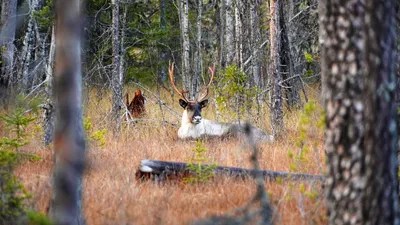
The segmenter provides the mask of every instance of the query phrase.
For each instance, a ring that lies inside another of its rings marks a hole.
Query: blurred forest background
[[[48,0],[1,0],[0,63],[0,224],[52,224],[48,216],[60,224],[222,224],[270,224],[342,224],[338,222],[391,221],[400,221],[397,205],[398,194],[396,145],[395,104],[400,100],[399,81],[399,19],[398,0],[374,0],[367,4],[351,1],[283,0],[73,0],[64,2]],[[280,178],[265,182],[267,194],[261,198],[259,180],[222,177],[205,179],[201,182],[185,182],[179,178],[169,182],[141,181],[135,175],[142,159],[186,162],[248,168],[254,168],[252,153],[243,139],[225,139],[190,141],[178,140],[177,136],[182,110],[169,80],[168,65],[175,62],[175,77],[178,88],[189,91],[189,98],[194,99],[210,78],[208,67],[215,67],[216,73],[211,89],[210,105],[202,111],[203,118],[221,122],[248,122],[276,137],[274,143],[261,143],[257,146],[260,169],[327,176],[325,190],[319,180],[288,180]],[[139,88],[146,99],[144,114],[134,116],[128,105]],[[378,193],[369,197],[363,194],[367,186],[374,187],[367,193]],[[71,193],[71,201],[63,197]],[[64,210],[72,214],[63,217]],[[376,220],[384,211],[386,216]],[[375,169],[378,178],[372,178]],[[366,19],[371,14],[372,22]],[[380,60],[371,60],[371,55]]]

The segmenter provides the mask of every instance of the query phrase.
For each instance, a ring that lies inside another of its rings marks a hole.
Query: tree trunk
[[[125,62],[124,60],[126,51],[125,50],[125,37],[126,23],[127,11],[127,7],[125,4],[123,11],[122,19],[121,32],[120,55],[120,56],[119,77],[121,86],[121,91],[122,89],[122,85],[124,84],[125,74]]]
[[[192,81],[193,85],[193,90],[191,90],[195,93],[199,93],[200,89],[200,77],[202,73],[202,13],[203,3],[202,5],[203,0],[198,0],[197,3],[197,13],[198,11],[196,24],[197,28],[196,53],[195,62],[196,67],[194,72],[194,76]]]
[[[113,53],[113,57],[112,64],[113,62],[112,78],[112,82],[111,86],[112,90],[112,120],[114,132],[114,135],[117,136],[119,135],[121,120],[120,112],[122,108],[123,103],[122,96],[122,86],[120,78],[120,71],[119,73],[120,65],[120,52],[121,48],[120,44],[119,25],[119,7],[120,5],[119,0],[112,0],[112,27],[113,35],[112,39]]]
[[[293,64],[290,49],[289,35],[288,31],[287,20],[285,20],[284,10],[285,4],[280,3],[279,12],[277,12],[279,19],[279,27],[280,35],[279,33],[280,41],[279,47],[280,61],[280,71],[282,75],[282,79],[284,80],[283,85],[285,88],[285,93],[286,101],[289,107],[290,108],[295,107],[299,107],[301,104],[299,89],[299,82],[300,76],[295,78],[294,77],[295,75],[293,69]]]
[[[30,81],[32,81],[31,73],[30,72],[30,68],[29,68],[32,61],[31,58],[35,42],[35,32],[34,28],[35,24],[33,15],[38,9],[38,4],[37,0],[32,0],[30,4],[30,9],[29,18],[24,40],[24,45],[22,53],[22,70],[20,74],[20,78],[22,78],[22,87],[21,87],[25,92],[29,92],[29,90],[31,87]]]
[[[220,37],[219,44],[219,63],[221,68],[225,68],[226,66],[226,54],[225,43],[226,27],[226,23],[225,12],[226,14],[225,0],[221,0],[221,5],[219,9],[219,16],[220,20],[219,33]]]
[[[190,92],[190,96],[193,100],[194,98],[196,93],[192,92],[192,87],[190,69],[190,50],[189,29],[189,20],[188,16],[189,12],[188,7],[188,0],[179,0],[180,4],[181,28],[182,50],[182,77],[183,89],[188,91]]]
[[[235,19],[235,46],[235,62],[238,67],[243,71],[243,39],[242,20],[242,10],[243,8],[241,0],[236,0],[234,7]]]
[[[166,81],[167,77],[167,53],[164,47],[165,46],[160,46],[159,52],[160,62],[160,72],[157,80],[159,85]],[[168,0],[159,0],[160,14],[160,27],[163,32],[165,32],[167,23],[166,22],[166,6],[167,8],[166,1]],[[164,37],[161,41],[163,44],[165,41]]]
[[[17,0],[3,0],[1,7],[1,16],[0,20],[1,24],[0,37],[0,47],[2,58],[2,66],[0,76],[0,99],[4,100],[8,98],[9,92],[9,87],[14,80],[13,76],[14,60],[14,45],[16,25],[16,18]]]
[[[34,73],[32,73],[29,77],[29,82],[31,87],[40,84],[42,81],[42,79],[45,74],[47,69],[46,66],[46,59],[48,56],[47,52],[48,50],[48,45],[47,38],[51,37],[51,28],[48,29],[48,32],[41,32],[40,28],[37,22],[35,22],[34,27],[36,35],[35,41],[34,56],[34,61],[39,63],[35,65],[34,69]],[[37,2],[37,10],[39,10],[43,7],[44,3],[44,0],[36,0]]]
[[[275,2],[275,0],[270,0],[270,52],[271,62],[270,69],[272,89],[272,111],[271,122],[274,136],[276,137],[281,135],[282,131],[284,130],[283,113],[282,93],[281,82],[280,66],[279,47],[279,36],[277,28],[279,27],[278,13],[280,5],[279,1]]]
[[[53,24],[52,28],[51,41],[49,54],[48,58],[48,62],[46,66],[46,83],[45,90],[47,98],[45,107],[44,108],[44,119],[43,124],[44,136],[43,140],[45,145],[47,145],[51,143],[53,139],[54,115],[54,105],[52,97],[53,95],[53,67],[54,63],[55,45],[55,28]]]
[[[321,67],[321,91],[322,99],[324,107],[326,107],[326,102],[324,101],[328,98],[324,94],[327,93],[326,89],[327,87],[325,86],[327,83],[325,79],[328,76],[324,76],[324,74],[328,74],[328,67],[325,61],[326,49],[326,29],[324,28],[324,24],[328,22],[325,20],[327,20],[326,16],[327,14],[326,9],[326,5],[325,0],[319,0],[318,2],[319,26],[319,31],[318,35],[321,55],[320,63]]]
[[[261,83],[260,64],[259,60],[260,58],[259,50],[258,50],[260,43],[260,38],[258,34],[260,29],[259,24],[259,17],[257,9],[258,5],[258,1],[254,0],[255,1],[250,1],[250,31],[251,59],[251,63],[253,82],[255,86],[260,87]]]
[[[56,17],[56,51],[55,86],[55,94],[57,113],[55,140],[54,144],[55,164],[53,186],[53,193],[50,208],[50,215],[56,224],[66,225],[79,224],[86,224],[82,212],[82,178],[84,166],[85,150],[83,131],[81,101],[81,68],[80,35],[82,16],[81,18],[79,7],[79,0],[72,0],[68,1],[55,1]]]
[[[226,62],[226,66],[228,66],[233,63],[235,62],[235,43],[234,34],[235,30],[234,30],[233,9],[233,5],[232,0],[224,0],[225,2],[225,13],[226,29],[225,34]]]
[[[324,95],[327,113],[325,147],[328,165],[326,185],[328,220],[330,224],[399,224],[397,179],[398,163],[396,155],[397,133],[395,114],[395,107],[393,103],[395,82],[394,68],[395,62],[394,52],[395,36],[395,11],[397,0],[371,0],[364,3],[357,1],[349,1],[345,4],[338,0],[320,1],[320,12],[324,12],[321,19],[323,42],[322,48],[324,67],[323,72],[325,91]]]

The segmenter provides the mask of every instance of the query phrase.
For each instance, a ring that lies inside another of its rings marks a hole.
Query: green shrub
[[[194,153],[193,157],[188,161],[190,161],[188,165],[188,171],[190,172],[191,176],[187,178],[184,178],[184,181],[190,183],[195,183],[204,182],[208,180],[214,176],[214,172],[212,171],[216,168],[216,164],[203,165],[203,163],[205,163],[209,160],[203,155],[208,151],[207,148],[202,147],[202,143],[200,139],[196,142],[196,147],[192,149],[193,153]]]
[[[241,115],[243,115],[246,109],[252,108],[252,102],[247,100],[254,98],[259,91],[256,86],[251,88],[247,85],[249,77],[239,68],[234,64],[230,65],[224,70],[215,78],[218,83],[216,90],[218,94],[216,100],[222,112],[226,111],[231,112],[233,111],[233,115],[240,121]]]
[[[52,24],[55,19],[55,14],[52,2],[54,1],[50,0],[46,0],[45,3],[45,4],[40,10],[33,12],[33,16],[36,21],[38,24],[41,31],[47,31],[48,27],[51,27]]]
[[[27,218],[29,222],[29,224],[34,225],[53,225],[54,223],[45,215],[39,212],[29,210],[25,213],[27,214]]]
[[[105,137],[107,130],[107,129],[98,130],[94,130],[93,127],[90,116],[84,119],[83,125],[86,133],[89,137],[89,143],[92,144],[97,145],[101,147],[105,145],[106,144]]]
[[[0,140],[0,224],[50,224],[48,223],[37,223],[35,219],[31,220],[30,215],[34,215],[34,211],[27,211],[27,206],[25,201],[31,197],[23,185],[13,173],[14,168],[23,160],[29,160],[36,161],[41,160],[39,156],[33,154],[23,153],[19,151],[21,147],[29,143],[27,139],[28,135],[26,131],[27,126],[37,118],[34,116],[26,115],[24,108],[17,108],[13,113],[0,116],[0,120],[4,123],[9,132],[9,137],[1,137]]]

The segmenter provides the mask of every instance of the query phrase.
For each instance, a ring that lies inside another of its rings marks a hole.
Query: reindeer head
[[[174,80],[174,63],[170,63],[169,68],[169,73],[170,79],[172,86],[174,89],[178,94],[178,95],[182,97],[179,101],[180,106],[185,110],[184,116],[188,117],[186,118],[182,118],[185,119],[195,125],[201,123],[202,119],[201,112],[202,108],[206,107],[208,103],[209,86],[210,86],[214,77],[215,69],[210,67],[209,66],[209,70],[211,73],[211,78],[208,84],[205,88],[205,92],[196,99],[191,101],[186,98],[184,95],[190,93],[186,90],[179,91],[175,85]]]

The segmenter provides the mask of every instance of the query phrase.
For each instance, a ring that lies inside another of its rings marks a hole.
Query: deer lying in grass
[[[173,88],[181,98],[179,101],[180,106],[184,109],[182,117],[181,126],[178,132],[178,137],[181,139],[192,139],[212,137],[237,137],[243,135],[245,126],[244,124],[234,123],[221,123],[205,119],[202,118],[201,113],[202,109],[207,106],[208,102],[209,87],[213,80],[215,72],[214,68],[209,67],[209,71],[211,72],[211,78],[208,84],[205,88],[205,93],[194,100],[190,101],[185,96],[189,91],[179,91],[175,85],[174,78],[174,65],[173,63],[169,65],[169,74],[171,83]],[[251,125],[251,131],[256,141],[273,141],[274,137]]]
[[[127,92],[126,97],[126,105],[128,110],[132,116],[132,117],[137,118],[142,117],[145,113],[145,99],[140,89],[138,89],[135,91],[135,95],[131,102],[129,104],[129,96]]]

